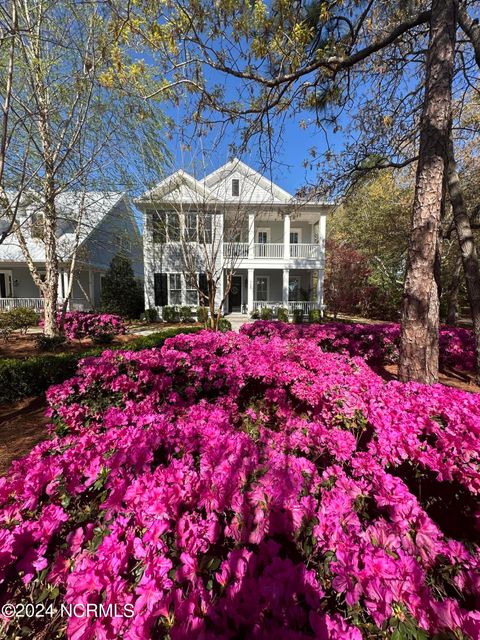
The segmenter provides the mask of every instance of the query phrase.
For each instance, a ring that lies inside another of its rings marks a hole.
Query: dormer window
[[[239,179],[232,179],[232,185],[231,183],[232,189],[232,196],[239,196]]]

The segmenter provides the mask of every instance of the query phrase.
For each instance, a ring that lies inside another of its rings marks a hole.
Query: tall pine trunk
[[[477,382],[480,382],[480,271],[474,236],[472,231],[458,174],[455,161],[453,141],[450,136],[448,148],[448,168],[447,172],[449,193],[451,202],[455,227],[460,247],[461,258],[463,266],[476,344],[476,360]]]
[[[451,91],[454,66],[454,50],[458,8],[456,0],[432,0],[429,42],[426,63],[425,97],[421,123],[419,153],[412,218],[412,224],[402,308],[399,378],[403,381],[414,380],[430,384],[438,379],[438,351],[439,305],[438,285],[435,276],[435,264],[440,242],[439,234],[442,203],[442,194],[452,107]]]

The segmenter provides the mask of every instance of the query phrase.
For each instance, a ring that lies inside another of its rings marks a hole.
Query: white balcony
[[[321,247],[317,244],[309,244],[303,243],[295,244],[291,243],[290,246],[290,256],[293,258],[303,258],[319,260],[322,256],[321,251]]]
[[[253,243],[253,257],[256,259],[282,259],[286,256],[285,248],[283,243]],[[317,244],[306,243],[296,244],[289,244],[290,254],[290,258],[296,259],[321,260],[322,256],[322,247]],[[243,260],[249,258],[249,244],[244,242],[232,243],[224,243],[223,248],[225,258]]]
[[[229,258],[235,259],[237,258],[244,259],[248,259],[248,250],[249,246],[248,243],[243,243],[240,242],[236,243],[224,243],[223,247],[224,251],[224,257]]]
[[[284,247],[283,243],[254,243],[254,257],[257,258],[275,258],[273,259],[283,258],[284,254]]]

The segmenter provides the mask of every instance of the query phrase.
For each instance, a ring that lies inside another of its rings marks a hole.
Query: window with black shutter
[[[155,306],[164,306],[168,305],[167,273],[154,273],[154,286],[155,302]]]

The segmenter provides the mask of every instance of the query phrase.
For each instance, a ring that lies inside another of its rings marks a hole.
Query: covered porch
[[[246,315],[263,308],[269,308],[275,311],[281,308],[287,309],[290,315],[296,309],[302,309],[305,316],[313,309],[323,309],[323,270],[299,269],[238,269],[232,277],[232,285],[225,304],[225,313],[231,313],[240,312]]]
[[[34,282],[29,270],[26,266],[13,264],[9,265],[2,264],[0,268],[0,312],[19,307],[33,308],[38,312],[43,311],[44,301],[39,289]],[[99,305],[101,296],[101,277],[103,273],[92,269],[82,269],[74,279],[71,296],[68,301],[68,310],[89,310]],[[63,268],[59,272],[58,295],[59,306],[63,304],[67,290],[67,282],[68,274]],[[40,276],[44,273],[43,265],[38,265]]]

